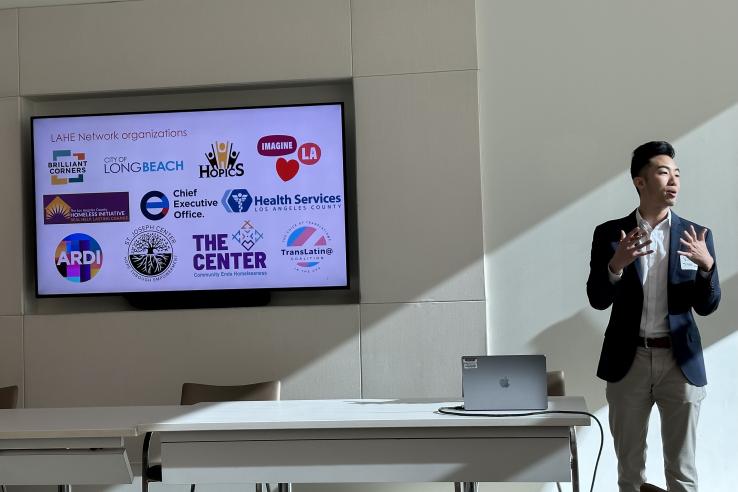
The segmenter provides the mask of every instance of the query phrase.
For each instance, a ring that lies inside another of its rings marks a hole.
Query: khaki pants
[[[691,385],[682,374],[669,349],[638,347],[632,367],[624,378],[616,383],[607,383],[606,393],[609,406],[609,421],[618,463],[618,483],[620,492],[638,492],[641,484],[645,482],[646,436],[652,407],[655,402],[660,412],[665,474],[668,492],[697,492],[697,472],[695,464],[696,434],[700,405],[706,394],[705,388]]]

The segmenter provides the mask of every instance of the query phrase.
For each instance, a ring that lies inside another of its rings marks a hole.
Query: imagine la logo
[[[84,175],[87,163],[85,152],[78,152],[72,153],[71,150],[66,149],[64,150],[54,150],[52,153],[52,162],[48,163],[49,172],[51,176],[51,185],[62,185],[70,183],[80,183],[84,181]],[[76,177],[60,177],[60,175],[71,175],[76,173]],[[74,160],[64,160],[63,157],[74,157]]]
[[[64,222],[71,218],[71,207],[57,195],[45,208],[45,218],[47,222],[58,221]]]
[[[211,151],[205,154],[208,164],[200,166],[199,177],[204,178],[229,177],[238,177],[244,175],[243,163],[237,162],[240,152],[233,151],[233,144],[227,141],[221,142],[216,141],[211,147]]]

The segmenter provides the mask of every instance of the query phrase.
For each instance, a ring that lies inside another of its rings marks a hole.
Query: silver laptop
[[[496,355],[494,356],[462,356],[462,388],[465,410],[542,410],[547,408],[547,380],[545,355]]]

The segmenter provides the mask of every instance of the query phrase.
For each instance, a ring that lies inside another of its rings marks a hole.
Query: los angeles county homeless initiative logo
[[[95,223],[114,222],[126,222],[130,220],[128,192],[104,192],[96,193],[43,195],[44,219],[44,224],[48,225],[61,224]]]

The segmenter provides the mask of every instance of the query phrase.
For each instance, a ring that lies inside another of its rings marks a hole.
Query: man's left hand
[[[695,230],[694,226],[690,225],[690,230],[683,231],[685,236],[679,239],[685,251],[679,250],[677,254],[685,256],[698,265],[701,270],[707,272],[713,268],[714,260],[708,250],[706,243],[707,228],[704,228],[698,235]]]

